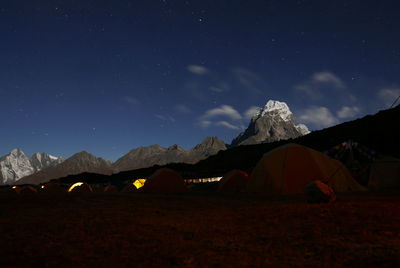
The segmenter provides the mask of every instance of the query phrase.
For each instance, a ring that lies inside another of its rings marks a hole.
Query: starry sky
[[[73,0],[35,1],[5,0],[0,2],[0,156],[20,147],[27,155],[39,152],[68,157],[77,152],[85,150],[103,158],[115,160],[133,148],[154,144],[165,146],[176,144],[189,149],[208,136],[217,136],[228,143],[249,124],[249,119],[256,109],[272,99],[286,102],[294,114],[297,122],[306,124],[311,130],[320,129],[370,114],[389,107],[400,93],[400,21],[398,1],[284,0],[199,0],[129,1]]]

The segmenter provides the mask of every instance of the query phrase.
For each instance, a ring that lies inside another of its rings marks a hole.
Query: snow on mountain
[[[286,103],[272,100],[269,100],[264,107],[259,110],[252,118],[247,129],[236,137],[231,144],[232,146],[270,142],[298,137],[309,133],[308,129],[304,124],[296,125],[295,123],[294,116]]]
[[[65,160],[63,158],[59,158],[43,153],[37,153],[28,158],[21,149],[14,149],[8,154],[0,158],[0,184],[12,184],[21,178],[32,174],[41,170],[41,169],[56,165],[60,163]]]

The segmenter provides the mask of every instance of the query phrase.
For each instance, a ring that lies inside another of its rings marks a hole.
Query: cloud
[[[175,118],[171,117],[172,116],[167,116],[163,115],[155,114],[155,117],[163,121],[171,122],[172,123],[176,122]]]
[[[263,89],[267,86],[266,85],[262,78],[258,76],[258,75],[251,71],[243,68],[233,68],[233,73],[238,81],[248,90],[256,94],[262,94]]]
[[[220,126],[225,127],[231,129],[240,129],[240,127],[234,125],[226,121],[219,121],[213,124],[216,126]]]
[[[231,129],[241,129],[241,127],[229,121],[235,121],[240,123],[243,118],[241,114],[235,109],[231,106],[227,105],[221,105],[219,107],[207,110],[203,115],[198,118],[198,122],[197,124],[201,127],[205,128],[213,126],[219,127],[223,127]],[[217,120],[221,117],[224,117],[228,120]]]
[[[232,107],[233,106],[225,105],[221,105],[220,107],[208,110],[205,113],[202,117],[204,119],[213,118],[219,116],[224,116],[229,118],[233,120],[240,120],[243,118],[242,117],[239,112]]]
[[[121,99],[125,102],[132,105],[139,105],[140,103],[141,102],[137,99],[129,96],[125,96]]]
[[[188,71],[194,74],[199,75],[203,75],[208,73],[209,71],[206,67],[199,65],[188,65],[187,68]]]
[[[327,71],[322,71],[324,72],[319,72],[315,73],[306,81],[300,84],[294,86],[295,89],[305,94],[309,97],[313,99],[320,99],[324,96],[321,91],[323,88],[338,89],[345,89],[346,87],[345,83],[338,76],[331,72]]]
[[[343,106],[336,114],[338,118],[345,119],[352,118],[359,114],[360,113],[360,109],[359,108],[355,106],[351,107],[347,106]]]
[[[314,73],[311,79],[312,82],[316,84],[324,84],[331,85],[336,88],[345,88],[345,85],[343,81],[337,76],[331,72],[327,71],[323,71],[325,72],[320,72]]]
[[[259,112],[261,108],[257,106],[252,106],[250,107],[245,111],[243,116],[247,121],[251,119],[253,116]]]
[[[400,89],[398,88],[386,88],[379,90],[378,95],[378,96],[385,105],[389,108],[395,101],[400,95]]]
[[[193,111],[185,105],[181,104],[175,106],[175,110],[179,112],[179,113],[188,114],[189,114]]]
[[[336,117],[331,113],[329,109],[325,107],[321,107],[313,106],[303,111],[298,118],[300,122],[307,124],[311,124],[316,127],[318,128],[323,127],[328,127],[338,123],[338,121]]]

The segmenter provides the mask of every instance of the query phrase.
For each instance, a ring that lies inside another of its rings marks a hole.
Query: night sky
[[[211,0],[117,1],[33,1],[5,0],[0,2],[0,156],[20,147],[28,155],[39,152],[68,157],[77,152],[85,150],[104,158],[114,160],[136,147],[157,144],[164,146],[179,144],[188,150],[207,136],[217,136],[228,143],[247,126],[252,111],[272,99],[286,102],[294,113],[298,123],[305,123],[312,131],[357,118],[389,107],[400,93],[400,1],[306,1],[245,1]]]

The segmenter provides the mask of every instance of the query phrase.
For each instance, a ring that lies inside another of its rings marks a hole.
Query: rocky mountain
[[[226,148],[224,141],[220,140],[216,137],[208,137],[199,144],[189,150],[187,150],[177,145],[173,145],[167,148],[165,148],[159,145],[153,145],[144,147],[140,147],[130,151],[130,152],[119,159],[113,164],[113,169],[115,173],[123,171],[150,167],[156,165],[164,165],[170,163],[188,163],[192,164],[197,162],[217,153],[221,150],[225,150]]]
[[[65,160],[60,157],[56,157],[48,154],[42,153],[36,153],[30,157],[26,156],[22,150],[18,149],[14,149],[8,154],[0,158],[0,184],[12,184],[21,178],[30,175],[43,169],[49,167],[57,165],[63,162]]]
[[[41,170],[31,175],[24,177],[16,182],[16,184],[37,184],[49,181],[57,178],[64,177],[68,175],[78,174],[86,172],[89,172],[109,175],[113,173],[111,168],[112,162],[95,156],[87,152],[83,151],[72,156],[60,164],[56,166],[52,166]]]
[[[306,126],[302,124],[296,126],[293,114],[290,110],[286,103],[272,100],[269,100],[264,107],[259,110],[251,119],[249,125],[245,131],[241,133],[232,141],[231,145],[233,146],[253,144],[271,142],[293,138],[308,134],[310,132]]]

